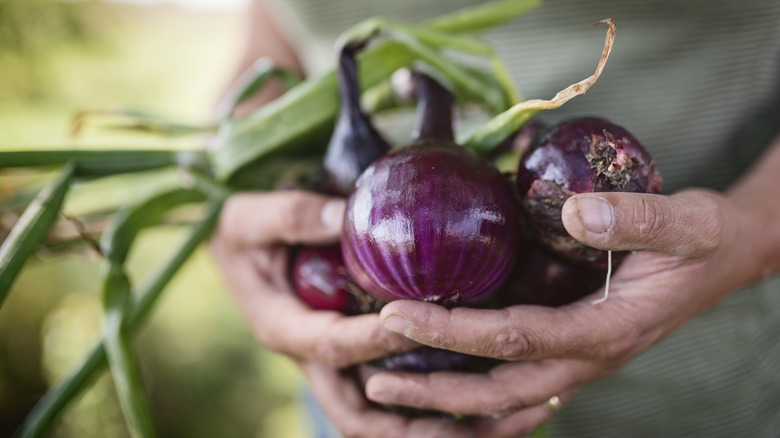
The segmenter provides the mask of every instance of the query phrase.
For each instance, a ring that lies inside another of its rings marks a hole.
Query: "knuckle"
[[[722,239],[722,232],[724,219],[719,205],[717,201],[709,196],[703,199],[704,205],[700,208],[702,220],[697,221],[696,227],[701,231],[696,234],[699,239],[696,245],[701,253],[709,253],[714,251],[720,246]]]
[[[282,354],[287,354],[282,344],[276,336],[273,336],[271,331],[266,330],[262,329],[258,329],[256,335],[260,344],[269,350],[275,353]]]
[[[527,401],[516,394],[504,391],[498,393],[496,397],[495,402],[483,415],[495,418],[503,418],[530,406]]]
[[[347,350],[344,346],[337,343],[319,342],[314,343],[314,354],[318,361],[333,368],[343,368],[349,365],[349,356]]]
[[[289,193],[289,197],[284,207],[280,211],[282,220],[291,236],[298,236],[303,230],[304,232],[307,223],[308,205],[310,201],[303,193],[297,192]]]
[[[668,223],[668,219],[660,202],[653,197],[641,197],[639,201],[635,206],[634,214],[632,215],[633,227],[636,230],[637,238],[643,241],[657,239],[664,231]]]
[[[620,333],[620,336],[615,336],[611,341],[603,343],[604,347],[599,352],[598,357],[605,362],[609,363],[609,362],[622,360],[624,358],[633,356],[637,343],[637,335],[632,331]]]
[[[512,327],[511,329],[500,332],[494,337],[492,346],[489,350],[489,354],[493,357],[505,360],[514,360],[523,359],[533,355],[536,351],[533,343],[527,332]]]
[[[341,432],[344,438],[361,438],[365,437],[365,425],[361,424],[357,421],[350,421],[345,423],[341,427]]]

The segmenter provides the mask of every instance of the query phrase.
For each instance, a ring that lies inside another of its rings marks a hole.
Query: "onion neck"
[[[364,44],[355,43],[342,46],[338,53],[338,69],[337,76],[339,88],[340,109],[338,118],[323,161],[324,181],[325,189],[330,193],[343,196],[348,195],[360,174],[377,158],[389,151],[390,146],[372,124],[368,115],[362,111],[360,104],[360,88],[357,65],[355,58],[356,53],[363,48]]]
[[[360,123],[370,123],[367,117],[362,111],[360,107],[360,87],[355,54],[362,48],[363,44],[348,44],[341,48],[339,52],[339,63],[337,76],[340,101],[340,117],[346,117]]]
[[[416,126],[413,135],[413,141],[418,142],[446,142],[451,143],[455,140],[452,126],[454,97],[451,93],[432,78],[416,71],[413,75],[413,79],[418,98]]]

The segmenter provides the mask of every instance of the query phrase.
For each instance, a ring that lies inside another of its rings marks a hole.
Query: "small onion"
[[[526,304],[556,307],[574,302],[596,291],[605,281],[606,269],[573,263],[556,255],[538,244],[527,242],[519,252],[515,266],[508,280],[497,294],[501,307],[506,306]]]
[[[328,246],[315,246],[303,248],[297,256],[292,269],[292,282],[294,290],[301,300],[309,304],[312,308],[326,310],[337,310],[347,314],[357,313],[359,306],[354,295],[349,292],[349,280],[339,245],[330,245]]]
[[[517,177],[518,196],[528,225],[540,242],[552,250],[571,259],[602,267],[606,261],[606,252],[589,247],[573,239],[564,228],[561,218],[561,209],[566,200],[574,194],[596,192],[627,192],[660,193],[662,181],[652,158],[636,138],[623,128],[607,120],[593,117],[584,117],[565,121],[549,128],[538,135],[520,162]]]

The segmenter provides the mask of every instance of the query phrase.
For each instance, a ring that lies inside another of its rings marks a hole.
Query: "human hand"
[[[679,327],[738,288],[757,278],[756,249],[761,237],[754,237],[755,222],[734,200],[708,191],[692,190],[670,196],[616,193],[598,193],[574,196],[563,208],[564,224],[572,236],[589,245],[602,249],[636,251],[627,257],[612,278],[609,298],[598,306],[592,303],[603,290],[565,307],[515,306],[498,310],[458,308],[450,309],[422,302],[398,301],[387,304],[380,315],[386,327],[425,345],[511,361],[483,374],[435,373],[428,375],[401,373],[380,373],[369,379],[365,388],[369,399],[379,402],[486,417],[470,424],[478,436],[512,436],[530,432],[554,413],[544,405],[554,396],[566,403],[582,385],[613,373]]]
[[[289,280],[288,267],[289,255],[288,244],[323,244],[337,241],[340,232],[345,204],[344,200],[298,191],[279,191],[267,193],[245,193],[233,195],[224,205],[218,228],[212,241],[212,250],[235,300],[260,342],[269,349],[303,361],[316,362],[340,368],[413,348],[419,345],[383,327],[377,314],[346,316],[338,312],[312,309],[296,297]]]
[[[323,365],[310,362],[301,362],[299,366],[310,383],[312,391],[325,412],[344,437],[349,438],[367,437],[376,438],[445,438],[474,437],[472,433],[465,425],[451,417],[422,417],[412,418],[396,414],[374,405],[367,400],[357,378],[351,370],[339,370]]]

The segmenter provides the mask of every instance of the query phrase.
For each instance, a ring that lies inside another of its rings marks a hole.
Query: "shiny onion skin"
[[[330,245],[328,246],[314,246],[301,249],[296,258],[292,268],[292,281],[294,290],[300,299],[315,309],[328,310],[336,310],[346,314],[352,314],[359,313],[360,307],[354,295],[349,292],[349,280],[339,245]]]
[[[518,230],[516,204],[510,183],[492,164],[453,142],[452,121],[453,95],[430,77],[416,73],[413,77],[418,94],[417,123],[412,144],[392,151],[369,166],[356,182],[355,189],[348,199],[341,239],[342,251],[349,274],[360,287],[379,301],[387,302],[397,299],[416,299],[449,306],[477,302],[494,292],[506,278],[513,263]]]
[[[387,302],[397,299],[418,299],[446,305],[476,302],[492,293],[503,283],[512,265],[518,227],[514,201],[510,183],[491,165],[461,146],[446,144],[417,144],[396,150],[374,162],[357,181],[355,191],[348,199],[341,239],[345,263],[350,274],[358,285],[378,300]]]
[[[561,209],[566,200],[574,194],[597,192],[620,192],[661,193],[662,181],[652,158],[636,138],[623,128],[604,119],[593,117],[583,117],[564,121],[549,128],[538,135],[520,162],[517,175],[517,192],[526,222],[539,241],[553,251],[573,260],[596,266],[606,266],[607,252],[584,245],[570,236],[562,224]]]

